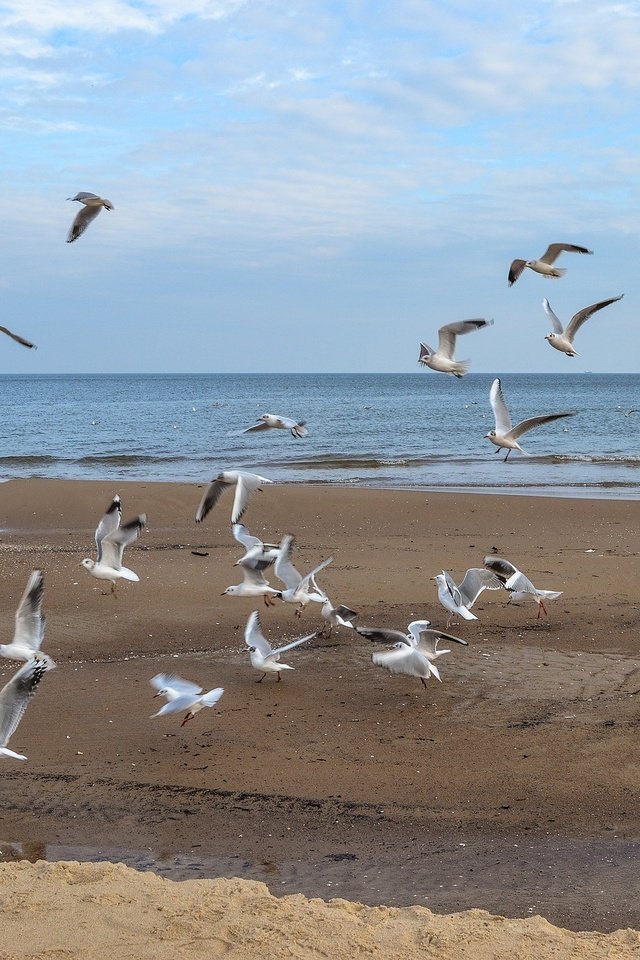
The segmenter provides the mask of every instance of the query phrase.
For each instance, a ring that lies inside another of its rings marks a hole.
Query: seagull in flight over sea
[[[439,672],[434,662],[439,656],[452,652],[448,649],[438,650],[438,641],[453,642],[463,645],[468,645],[467,641],[430,628],[430,620],[414,621],[408,625],[407,634],[392,629],[356,627],[355,632],[371,641],[391,644],[391,649],[381,653],[373,653],[372,661],[374,665],[383,667],[393,673],[399,673],[417,677],[421,680],[422,685],[426,687],[426,680],[432,675],[441,680]]]
[[[297,439],[303,438],[308,435],[304,420],[297,421],[286,417],[266,413],[261,416],[256,424],[245,429],[243,433],[263,431],[273,429],[280,429],[289,430],[292,436]]]
[[[516,259],[512,261],[508,275],[509,286],[513,285],[526,267],[547,278],[558,278],[566,274],[566,268],[557,268],[553,265],[562,252],[571,252],[588,255],[592,255],[593,251],[578,245],[562,243],[552,243],[547,248],[543,255],[537,260]]]
[[[78,239],[84,232],[88,226],[97,216],[103,207],[108,210],[114,210],[113,204],[108,200],[89,192],[79,192],[73,197],[66,199],[80,202],[83,206],[76,216],[72,224],[67,237],[67,242],[71,243]]]
[[[34,570],[31,574],[15,614],[15,625],[13,639],[9,644],[0,644],[0,656],[8,659],[28,662],[36,656],[49,662],[51,666],[55,666],[51,658],[39,652],[44,635],[46,619],[42,613],[42,606],[44,591],[44,580],[42,571]]]
[[[580,328],[593,314],[615,302],[619,301],[625,295],[621,295],[595,303],[586,307],[574,314],[565,328],[550,306],[548,301],[545,297],[541,303],[553,327],[553,332],[548,334],[545,338],[552,347],[570,357],[577,356],[573,344],[573,338]]]
[[[421,343],[419,363],[436,371],[451,374],[459,379],[467,372],[470,361],[455,361],[454,356],[457,336],[463,335],[493,325],[493,319],[470,319],[441,326],[438,332],[439,336],[438,349],[434,350],[426,344]]]
[[[121,527],[121,504],[120,497],[116,495],[101,520],[95,532],[95,539],[97,550],[97,556],[95,561],[88,558],[84,559],[81,564],[90,574],[98,579],[111,581],[111,592],[115,595],[117,581],[122,579],[138,582],[139,578],[136,573],[122,565],[124,549],[138,538],[146,523],[146,514],[141,514]]]
[[[516,605],[529,599],[534,600],[538,605],[538,612],[537,619],[539,619],[542,611],[548,616],[543,600],[554,600],[562,596],[562,591],[538,590],[533,584],[522,572],[507,560],[493,555],[489,555],[484,558],[484,566],[497,575],[510,594],[509,602]]]
[[[480,595],[485,589],[498,590],[502,588],[503,583],[495,574],[484,568],[470,568],[466,572],[462,581],[458,586],[451,576],[445,571],[433,578],[438,586],[438,598],[441,604],[449,613],[445,629],[449,629],[451,621],[457,616],[461,617],[466,620],[475,620],[479,619],[469,611]]]
[[[245,629],[244,639],[249,651],[252,666],[258,671],[262,672],[262,676],[255,682],[260,683],[266,676],[268,672],[277,672],[279,682],[281,679],[281,671],[295,669],[279,661],[280,655],[314,638],[316,633],[311,634],[295,640],[274,650],[263,634],[258,612],[254,611],[249,617]]]
[[[0,326],[0,332],[3,333],[18,343],[27,348],[33,349],[37,349],[35,344],[29,341],[17,334],[13,332],[4,326]]]
[[[201,686],[183,679],[174,673],[167,674],[159,673],[149,681],[157,692],[154,697],[164,696],[168,702],[156,713],[152,717],[163,716],[188,710],[180,726],[183,726],[205,707],[211,708],[219,701],[224,692],[222,687],[213,689],[203,695]]]
[[[295,611],[296,616],[301,617],[303,608],[310,602],[325,603],[326,595],[318,590],[314,576],[332,562],[333,557],[324,560],[305,576],[303,577],[291,562],[291,554],[294,538],[292,534],[286,534],[282,539],[274,566],[274,571],[277,577],[285,584],[285,589],[281,593],[281,599],[285,602],[298,605]]]
[[[197,510],[195,520],[199,524],[217,503],[224,492],[235,486],[235,492],[231,517],[231,524],[237,523],[246,511],[250,498],[255,491],[261,491],[262,484],[269,484],[273,481],[255,474],[244,471],[224,471],[211,481],[201,500]]]
[[[575,411],[554,413],[537,416],[521,421],[514,427],[511,420],[502,391],[500,378],[495,378],[490,390],[490,402],[493,410],[495,421],[495,429],[484,436],[498,448],[495,453],[502,449],[507,449],[505,463],[512,449],[525,453],[517,442],[519,437],[528,431],[536,427],[555,420],[576,415]]]
[[[10,750],[6,745],[15,731],[44,674],[55,666],[50,658],[44,658],[36,655],[19,669],[0,692],[0,756],[26,761],[28,757]]]

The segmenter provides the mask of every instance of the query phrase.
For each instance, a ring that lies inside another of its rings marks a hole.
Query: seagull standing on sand
[[[75,197],[66,199],[80,202],[83,206],[76,216],[72,224],[67,237],[67,242],[72,243],[82,235],[88,226],[97,216],[103,207],[110,211],[114,209],[113,204],[108,200],[89,192],[78,192]]]
[[[581,246],[563,243],[552,243],[547,248],[544,254],[537,260],[516,259],[512,261],[508,275],[509,286],[513,285],[526,267],[547,278],[558,278],[566,274],[566,268],[557,268],[552,266],[562,252],[571,252],[588,255],[592,255],[593,251]]]
[[[374,665],[383,667],[391,672],[417,677],[421,680],[422,685],[426,687],[426,680],[432,675],[441,680],[440,674],[434,662],[438,657],[452,651],[437,649],[439,641],[453,642],[463,645],[468,645],[467,641],[430,628],[430,620],[413,621],[408,626],[408,633],[404,634],[397,630],[356,627],[356,632],[367,639],[392,645],[390,650],[380,653],[373,653],[372,660]]]
[[[495,421],[495,429],[484,436],[498,448],[495,453],[502,449],[507,449],[505,463],[512,449],[525,453],[517,442],[518,438],[531,429],[558,419],[575,415],[575,411],[571,412],[563,412],[541,415],[521,421],[514,427],[511,420],[502,391],[500,378],[495,378],[490,390],[490,402],[493,410]]]
[[[0,756],[26,761],[28,757],[17,753],[7,748],[7,744],[18,725],[44,674],[55,667],[52,660],[36,656],[22,666],[0,692]]]
[[[18,343],[27,348],[36,349],[36,345],[17,334],[13,332],[4,326],[0,326],[0,332],[6,335]]]
[[[201,686],[184,679],[173,673],[169,674],[160,673],[150,680],[151,685],[157,690],[155,697],[164,696],[168,702],[156,713],[152,717],[163,716],[188,710],[180,726],[183,726],[205,707],[211,708],[219,701],[224,692],[222,687],[213,689],[203,695]]]
[[[56,666],[49,657],[39,652],[44,635],[46,619],[42,613],[42,606],[44,590],[44,581],[42,571],[34,570],[31,574],[15,614],[15,625],[13,639],[9,644],[0,644],[0,656],[13,660],[21,660],[27,662],[39,655],[40,659],[46,660],[52,666]]]
[[[256,490],[261,491],[262,484],[269,484],[273,481],[255,474],[244,471],[224,471],[211,481],[201,500],[197,510],[195,519],[197,523],[201,522],[215,505],[226,490],[235,487],[235,492],[231,517],[231,523],[235,524],[242,516],[246,510],[251,496]]]
[[[534,600],[538,605],[538,614],[536,619],[540,619],[541,611],[548,616],[543,600],[554,600],[562,596],[562,591],[538,590],[529,579],[509,561],[493,555],[489,555],[484,558],[484,565],[499,577],[503,584],[510,594],[509,603],[519,604],[527,600]]]
[[[139,578],[136,573],[122,565],[124,548],[137,539],[146,523],[146,514],[142,514],[120,527],[121,515],[121,504],[120,497],[116,495],[101,520],[95,532],[95,539],[97,550],[97,556],[95,561],[88,558],[84,559],[81,565],[87,569],[91,575],[99,579],[111,581],[111,592],[115,595],[117,581],[122,579],[138,582]]]
[[[573,338],[580,328],[593,314],[615,302],[619,301],[625,295],[621,295],[587,306],[574,314],[565,328],[550,306],[548,301],[545,297],[541,303],[553,327],[553,332],[548,334],[545,338],[552,347],[570,357],[577,356],[573,344]]]
[[[503,584],[501,580],[487,569],[479,568],[470,568],[466,572],[462,581],[458,586],[451,576],[445,571],[433,578],[438,587],[438,598],[441,604],[449,613],[445,629],[449,629],[450,624],[454,617],[461,617],[466,620],[475,620],[479,619],[469,611],[482,592],[486,589],[497,590],[502,588]]]
[[[435,351],[426,344],[421,343],[419,363],[436,371],[451,374],[460,379],[467,371],[470,361],[455,361],[454,356],[456,341],[456,337],[493,325],[494,320],[478,319],[470,319],[442,326],[438,331],[439,337],[438,347]]]
[[[245,629],[244,639],[249,651],[251,664],[256,670],[262,672],[262,676],[255,682],[260,683],[266,676],[268,672],[276,672],[278,676],[278,682],[281,681],[281,671],[295,669],[279,661],[280,655],[314,638],[315,633],[295,640],[277,649],[272,648],[262,631],[258,612],[254,611],[249,617]]]
[[[324,603],[327,597],[320,592],[315,584],[315,575],[332,562],[333,557],[324,560],[304,577],[298,571],[291,562],[291,554],[294,537],[290,534],[286,534],[281,541],[274,567],[275,574],[285,585],[286,589],[281,592],[281,599],[285,602],[298,605],[295,611],[296,616],[301,617],[303,608],[310,602]]]
[[[280,416],[266,413],[262,415],[257,423],[241,432],[243,433],[263,431],[273,429],[280,429],[289,430],[292,436],[297,439],[303,438],[308,435],[304,420],[296,421],[290,418]]]

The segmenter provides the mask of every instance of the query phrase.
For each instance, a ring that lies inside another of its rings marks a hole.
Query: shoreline
[[[371,665],[371,644],[346,630],[291,652],[292,670],[279,685],[269,679],[257,686],[243,643],[244,623],[256,605],[219,594],[240,576],[233,565],[241,550],[229,534],[229,494],[199,526],[192,521],[203,487],[191,484],[33,480],[11,481],[0,488],[0,607],[2,636],[10,635],[15,607],[31,568],[45,569],[46,650],[57,662],[11,741],[30,758],[27,764],[4,763],[0,792],[0,838],[6,842],[149,852],[156,861],[184,856],[196,865],[217,857],[247,864],[272,885],[326,896],[328,883],[357,900],[365,866],[376,903],[398,896],[446,912],[478,906],[509,916],[528,916],[530,908],[564,927],[607,930],[640,926],[640,909],[633,895],[640,823],[635,803],[640,604],[637,597],[640,558],[635,548],[640,510],[633,501],[486,496],[317,485],[275,484],[253,499],[244,518],[250,530],[269,540],[296,532],[295,561],[303,571],[333,553],[319,581],[335,602],[354,606],[361,624],[400,628],[418,617],[446,624],[430,578],[445,567],[458,578],[494,547],[543,587],[565,591],[539,622],[533,606],[509,607],[501,593],[484,593],[476,606],[479,620],[452,628],[470,644],[443,659],[442,681],[424,690],[414,678],[394,676]],[[123,520],[147,511],[149,524],[126,558],[141,580],[120,586],[114,600],[78,564],[93,553],[94,525],[116,491],[123,497]],[[183,728],[172,718],[152,719],[150,676],[169,668],[208,687],[226,688],[220,704]],[[274,646],[322,626],[317,611],[308,607],[298,623],[289,606],[261,610],[262,623]],[[14,665],[1,661],[3,683]]]

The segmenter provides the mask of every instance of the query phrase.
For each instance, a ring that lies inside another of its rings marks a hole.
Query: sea
[[[538,414],[575,410],[575,416],[534,429],[519,440],[528,455],[512,453],[507,461],[484,436],[494,426],[488,393],[495,374],[472,373],[461,379],[423,371],[391,374],[1,375],[0,479],[39,477],[79,479],[206,482],[222,470],[238,468],[257,472],[275,481],[453,491],[519,493],[553,496],[639,498],[640,494],[640,374],[500,374],[513,423]],[[286,431],[242,432],[266,412],[306,420],[309,436],[296,440]]]

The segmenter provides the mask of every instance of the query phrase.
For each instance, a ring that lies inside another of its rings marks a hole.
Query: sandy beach
[[[477,909],[512,918],[539,915],[574,932],[640,928],[636,867],[640,844],[638,733],[640,562],[636,545],[640,503],[273,485],[254,498],[244,519],[252,532],[276,542],[284,532],[296,533],[295,562],[302,571],[333,554],[319,581],[333,599],[358,611],[358,624],[405,628],[410,620],[426,617],[442,628],[447,620],[430,577],[446,568],[457,578],[493,550],[522,568],[539,587],[565,591],[539,621],[534,604],[510,607],[503,592],[484,593],[474,610],[480,619],[454,628],[470,644],[441,659],[442,684],[392,675],[371,665],[372,645],[346,630],[292,652],[282,684],[269,677],[258,686],[243,643],[244,623],[257,607],[273,645],[322,626],[313,604],[298,622],[291,607],[220,596],[225,587],[242,579],[233,564],[241,552],[229,533],[230,499],[223,499],[201,526],[192,520],[203,489],[190,485],[27,480],[0,486],[0,613],[3,640],[11,636],[15,607],[33,567],[45,570],[46,651],[59,665],[43,684],[10,744],[28,755],[28,764],[4,761],[0,797],[3,859],[117,859],[178,878],[225,876],[264,881],[273,893],[344,899],[388,908],[418,905],[442,914]],[[93,553],[94,526],[115,492],[122,497],[124,519],[146,511],[149,526],[126,556],[141,582],[120,585],[115,599],[79,565]],[[181,729],[179,718],[155,718],[149,678],[161,670],[174,670],[205,687],[225,687],[221,702]],[[8,864],[2,888],[44,865]],[[571,956],[599,956],[584,941]],[[15,668],[3,660],[3,683]],[[65,883],[51,871],[47,884]]]

